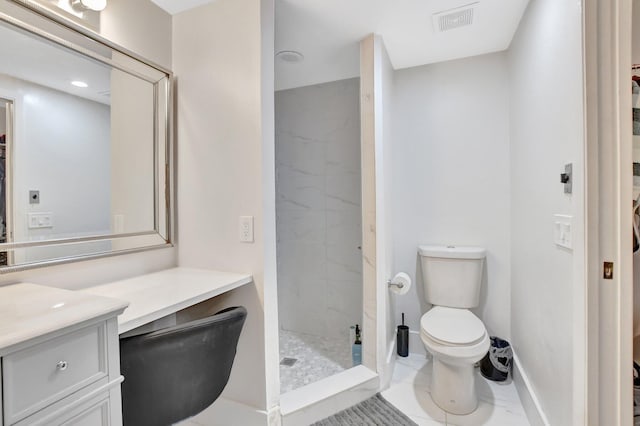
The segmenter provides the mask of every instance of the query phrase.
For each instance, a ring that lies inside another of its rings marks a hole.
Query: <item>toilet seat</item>
[[[439,306],[435,306],[421,317],[421,331],[423,335],[429,339],[441,345],[450,346],[470,346],[475,345],[486,338],[486,330],[481,320],[470,311],[466,309],[451,308]]]

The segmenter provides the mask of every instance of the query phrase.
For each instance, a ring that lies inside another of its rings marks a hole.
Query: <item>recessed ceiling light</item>
[[[81,81],[73,81],[70,83],[74,86],[81,88],[87,88],[88,86],[89,85],[85,82]]]
[[[276,58],[284,62],[291,63],[298,63],[303,61],[304,60],[304,56],[300,52],[288,50],[284,50],[286,51],[281,51],[276,54]]]

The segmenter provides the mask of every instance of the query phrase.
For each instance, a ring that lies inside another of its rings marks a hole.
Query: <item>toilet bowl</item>
[[[477,408],[478,402],[475,386],[474,364],[483,358],[490,346],[490,340],[483,323],[470,310],[464,309],[435,306],[421,317],[421,338],[427,350],[433,357],[433,369],[431,395],[435,403],[444,410],[451,413],[462,415],[471,413]]]
[[[483,322],[468,309],[478,306],[486,253],[485,249],[477,247],[435,246],[419,246],[419,253],[421,261],[425,301],[434,306],[421,317],[421,338],[427,351],[433,355],[433,369],[431,395],[435,403],[444,410],[450,413],[463,415],[471,413],[477,408],[478,402],[475,386],[475,377],[474,364],[483,358],[490,348],[490,339]]]

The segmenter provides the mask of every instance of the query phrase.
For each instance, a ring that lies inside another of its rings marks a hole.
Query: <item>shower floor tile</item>
[[[322,337],[284,330],[280,330],[280,360],[287,358],[297,359],[293,366],[280,365],[281,393],[285,393],[333,375],[352,367],[351,352],[351,346],[347,339]]]

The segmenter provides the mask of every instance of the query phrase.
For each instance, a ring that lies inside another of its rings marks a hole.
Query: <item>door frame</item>
[[[627,425],[633,423],[632,351],[633,341],[633,288],[631,200],[632,196],[632,146],[631,93],[630,89],[632,0],[584,0],[584,45],[586,141],[585,153],[586,193],[586,283],[587,295],[585,303],[586,339],[586,368],[583,387],[574,389],[575,424],[601,425]],[[603,279],[604,261],[614,262],[613,279]],[[585,410],[579,411],[579,401],[584,401]]]
[[[0,100],[5,102],[6,119],[5,162],[5,189],[4,193],[5,201],[5,209],[6,241],[8,243],[13,241],[14,228],[13,209],[13,155],[15,140],[15,112],[16,100],[8,96],[3,96],[0,92]],[[14,264],[14,251],[7,251],[7,266]]]

